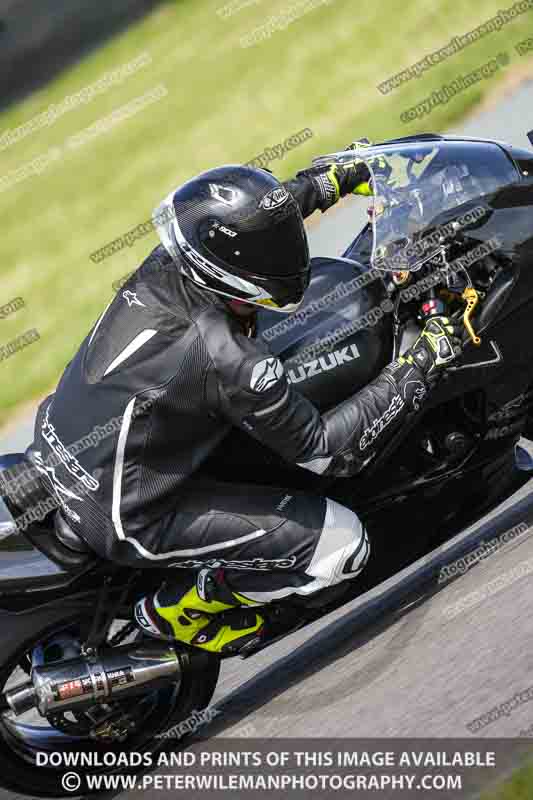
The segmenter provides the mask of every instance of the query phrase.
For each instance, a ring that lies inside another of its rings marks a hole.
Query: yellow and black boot
[[[135,605],[135,619],[147,635],[172,641],[176,640],[218,654],[227,655],[240,651],[244,646],[260,640],[264,630],[264,618],[254,610],[255,603],[230,589],[225,582],[223,570],[202,569],[191,587],[191,581],[166,581],[154,596],[145,597]]]

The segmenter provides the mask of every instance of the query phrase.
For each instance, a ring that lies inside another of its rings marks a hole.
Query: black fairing
[[[465,367],[433,399],[432,404],[436,405],[480,387],[484,390],[489,407],[497,407],[530,388],[532,383],[533,339],[531,332],[533,289],[533,155],[528,151],[500,145],[516,168],[517,177],[515,182],[502,188],[489,198],[482,198],[487,206],[487,217],[465,234],[471,247],[497,236],[502,243],[500,249],[492,254],[499,269],[499,275],[482,305],[475,323],[476,330],[481,334],[482,344],[479,348],[469,346],[463,363]],[[495,358],[495,344],[503,358],[497,366],[477,367],[477,363]],[[475,284],[478,266],[483,262],[478,262],[470,271]]]
[[[349,326],[369,313],[373,314],[388,297],[382,280],[374,280],[362,286],[357,282],[368,270],[368,266],[357,266],[341,259],[315,258],[312,262],[311,282],[302,305],[294,315],[284,317],[274,312],[260,311],[258,317],[258,332],[273,352],[283,360],[289,381],[322,411],[338,404],[373,380],[392,358],[392,315],[383,313],[380,319],[372,316],[373,323],[362,330],[350,333]],[[347,329],[340,340],[314,355],[312,346],[343,329]],[[325,298],[324,309],[316,308],[317,301]]]

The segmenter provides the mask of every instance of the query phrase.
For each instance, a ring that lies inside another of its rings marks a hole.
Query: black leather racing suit
[[[248,575],[254,573],[252,588],[286,595],[288,583],[304,592],[357,574],[368,558],[368,540],[355,514],[334,502],[310,495],[252,486],[240,487],[227,483],[215,485],[195,480],[195,471],[235,425],[241,428],[289,461],[315,473],[351,475],[363,466],[418,405],[427,387],[417,367],[393,363],[365,388],[324,416],[287,381],[281,361],[271,355],[263,342],[248,336],[221,296],[201,290],[181,276],[179,267],[161,246],[156,248],[112,300],[66,369],[55,392],[41,404],[36,422],[34,446],[40,471],[53,491],[70,526],[104,557],[123,563],[194,568],[206,563],[220,563]],[[331,201],[312,173],[302,173],[286,185],[298,201],[305,217],[317,208],[326,209]]]

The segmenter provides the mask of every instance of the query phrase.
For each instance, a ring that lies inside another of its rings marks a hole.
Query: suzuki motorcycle
[[[533,337],[530,330],[533,307],[533,154],[498,142],[426,134],[368,146],[363,144],[317,159],[318,164],[364,160],[371,173],[372,198],[368,221],[341,257],[313,259],[311,281],[304,303],[290,319],[261,310],[257,332],[284,362],[288,379],[324,412],[372,381],[386,364],[406,351],[432,314],[462,317],[467,341],[462,357],[427,398],[420,396],[420,414],[394,434],[387,447],[355,476],[326,478],[287,464],[240,431],[235,430],[201,468],[206,476],[320,492],[355,510],[369,531],[373,549],[366,571],[354,581],[329,590],[317,601],[290,598],[263,606],[267,635],[246,645],[238,655],[246,658],[367,591],[479,520],[528,481],[533,462],[517,441],[533,434]],[[105,753],[152,752],[169,745],[163,734],[209,703],[217,682],[221,658],[187,646],[147,639],[132,619],[135,601],[158,588],[166,574],[156,569],[134,570],[100,560],[54,511],[20,532],[9,513],[0,525],[0,620],[3,628],[0,661],[0,786],[38,797],[67,795],[60,782],[64,769],[38,765],[37,752],[99,753],[103,765],[86,767],[89,773],[112,772],[117,767],[105,764]],[[360,431],[358,458],[395,416],[390,409],[372,430]],[[30,456],[20,453],[0,458],[0,471],[22,468]],[[490,535],[506,529],[505,519],[496,518]]]

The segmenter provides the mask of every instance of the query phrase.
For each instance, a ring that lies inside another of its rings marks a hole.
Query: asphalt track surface
[[[216,723],[204,729],[206,735],[243,738],[324,737],[424,737],[470,738],[476,743],[466,724],[533,685],[533,593],[530,586],[533,569],[533,527],[520,535],[454,581],[444,583],[437,592],[403,601],[397,592],[396,608],[361,629],[361,622],[368,623],[373,615],[361,607],[371,600],[362,597],[247,660],[233,659],[224,663],[214,702],[221,713]],[[533,118],[526,120],[524,110],[532,107],[533,82],[529,82],[501,101],[495,109],[477,115],[452,132],[495,138],[527,148],[526,130],[533,127]],[[349,241],[365,216],[354,199],[311,229],[313,255],[337,255]],[[475,737],[516,737],[533,726],[533,702],[527,702],[483,728]],[[0,440],[2,452],[19,449],[31,440],[32,418],[27,418]],[[407,577],[402,574],[374,592],[392,595]],[[397,548],[410,531],[395,531],[392,538]],[[533,479],[513,499],[526,497],[533,489]],[[15,797],[8,793],[0,793],[0,797]],[[453,796],[442,792],[434,796]]]

